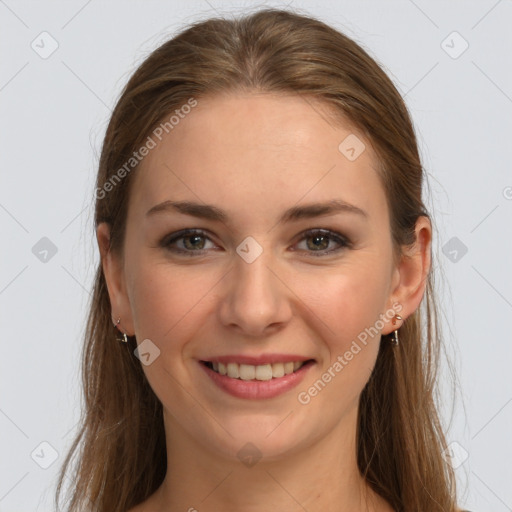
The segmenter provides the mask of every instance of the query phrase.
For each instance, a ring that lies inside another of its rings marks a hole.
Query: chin
[[[246,459],[252,460],[257,459],[261,462],[271,462],[285,459],[298,451],[306,449],[313,441],[314,435],[308,436],[308,431],[303,424],[300,428],[296,428],[290,420],[291,413],[287,418],[287,413],[277,417],[263,417],[255,415],[252,419],[243,414],[237,418],[219,420],[228,432],[219,428],[214,440],[211,435],[198,436],[204,441],[208,440],[211,449],[216,451],[217,455],[237,462]]]

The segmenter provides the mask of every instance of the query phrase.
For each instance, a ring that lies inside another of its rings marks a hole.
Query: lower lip
[[[229,394],[238,398],[251,399],[267,399],[275,397],[284,393],[292,389],[302,381],[306,373],[313,365],[315,361],[309,361],[300,368],[291,374],[265,381],[253,380],[244,380],[231,378],[226,375],[222,375],[216,372],[201,362],[198,363],[206,373],[217,386]]]

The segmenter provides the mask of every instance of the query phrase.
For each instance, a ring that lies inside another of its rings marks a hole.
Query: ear
[[[102,267],[106,282],[111,306],[111,317],[114,324],[120,318],[118,329],[127,335],[132,336],[134,332],[130,304],[126,290],[122,260],[117,254],[110,250],[110,226],[104,222],[98,225],[96,233],[100,254]]]
[[[393,289],[389,301],[388,307],[391,309],[395,303],[399,303],[403,308],[399,311],[395,308],[402,318],[395,326],[389,321],[383,329],[381,334],[388,334],[399,328],[405,319],[413,313],[419,306],[424,295],[427,283],[427,279],[431,266],[431,253],[432,231],[430,220],[426,216],[422,216],[417,219],[415,230],[415,242],[411,247],[407,247],[402,254],[398,266],[394,271],[393,280]]]

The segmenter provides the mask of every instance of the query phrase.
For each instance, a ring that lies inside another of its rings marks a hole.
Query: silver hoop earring
[[[397,328],[393,333],[391,339],[392,344],[395,346],[399,345],[398,330]],[[395,315],[392,320],[392,324],[395,325],[396,325],[397,320],[402,320],[402,317],[399,315]]]
[[[120,322],[120,318],[118,318],[118,320],[114,323],[114,327],[116,328],[117,334],[116,336],[116,340],[123,343],[127,343],[128,342],[128,338],[127,334],[123,332],[121,337],[120,335],[119,337],[119,330],[117,327],[118,326]]]
[[[392,334],[392,336],[391,341],[394,346],[397,346],[399,343],[398,334],[398,330],[395,330]]]

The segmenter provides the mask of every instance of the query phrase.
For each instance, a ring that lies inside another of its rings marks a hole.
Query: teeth
[[[276,378],[277,378],[281,377],[285,375],[284,364],[282,363],[273,363],[272,366],[272,376]]]
[[[265,365],[260,365],[255,367],[255,378],[258,380],[271,380],[273,375],[272,366],[271,364],[267,364]]]
[[[239,378],[240,376],[239,368],[238,364],[232,363],[228,363],[227,366],[227,375],[232,378]]]
[[[212,362],[213,370],[222,375],[226,375],[231,378],[246,380],[254,380],[265,381],[270,380],[273,378],[279,378],[292,373],[302,367],[305,362],[299,361],[294,362],[277,363],[254,366],[254,365],[231,363],[226,364],[219,362]]]
[[[239,367],[239,375],[240,379],[245,380],[250,380],[255,379],[256,375],[256,367],[252,365],[240,364]]]

